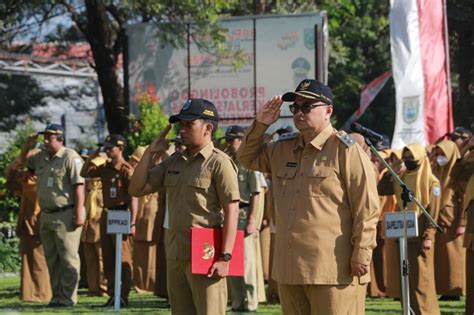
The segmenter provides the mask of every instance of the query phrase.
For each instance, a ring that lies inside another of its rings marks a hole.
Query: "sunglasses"
[[[324,104],[316,103],[306,102],[300,105],[295,103],[289,105],[289,109],[292,114],[294,115],[298,113],[300,111],[302,111],[303,114],[307,114],[314,108],[322,106],[328,106],[328,104],[322,103]]]

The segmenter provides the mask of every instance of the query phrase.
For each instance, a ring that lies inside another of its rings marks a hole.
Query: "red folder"
[[[222,228],[191,228],[191,274],[208,274],[214,262],[218,260],[221,253],[222,235]],[[244,232],[239,230],[237,233],[232,254],[232,258],[229,264],[229,276],[244,276]]]

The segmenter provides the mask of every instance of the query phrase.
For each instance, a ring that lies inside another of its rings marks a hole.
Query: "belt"
[[[249,208],[250,206],[250,204],[242,201],[240,201],[239,204],[239,208]]]
[[[56,213],[65,211],[69,209],[74,208],[74,205],[68,205],[66,206],[57,208],[49,209],[42,209],[43,212],[48,213]]]
[[[129,206],[128,204],[123,204],[125,205],[121,205],[105,208],[110,211],[117,210],[128,210]]]

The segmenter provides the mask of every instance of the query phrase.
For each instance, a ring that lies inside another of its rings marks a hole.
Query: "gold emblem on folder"
[[[215,249],[214,249],[213,245],[210,244],[206,242],[206,243],[203,244],[203,254],[202,259],[207,260],[208,260],[214,257],[215,253]]]

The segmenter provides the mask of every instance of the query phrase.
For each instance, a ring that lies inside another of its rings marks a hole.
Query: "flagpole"
[[[450,51],[449,40],[448,25],[447,4],[446,0],[442,0],[443,2],[444,25],[444,34],[446,62],[446,73],[447,71],[446,79],[448,87],[448,110],[449,116],[447,130],[452,131],[453,129],[453,122],[452,99],[452,91],[451,87],[450,68]]]

